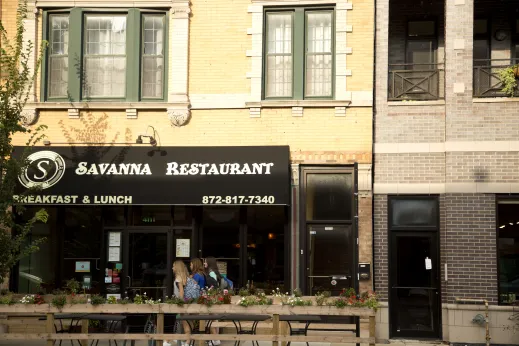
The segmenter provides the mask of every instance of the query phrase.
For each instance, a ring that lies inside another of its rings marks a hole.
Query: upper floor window
[[[264,70],[264,98],[302,99],[315,98],[332,98],[334,91],[334,9],[308,8],[298,8],[270,10],[265,11],[266,24],[264,49],[265,53]]]
[[[131,9],[125,12],[102,13],[79,9],[74,9],[69,13],[48,12],[47,17],[49,49],[47,53],[45,80],[45,96],[47,100],[67,99],[71,101],[88,100],[115,100],[128,101],[151,100],[163,100],[165,93],[165,61],[167,27],[165,12],[145,12],[135,9]]]

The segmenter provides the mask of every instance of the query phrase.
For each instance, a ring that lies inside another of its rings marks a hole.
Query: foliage
[[[301,297],[303,296],[302,291],[298,288],[297,288],[293,290],[293,293],[294,297]]]
[[[27,160],[31,147],[40,141],[43,137],[42,131],[47,127],[43,125],[31,130],[23,126],[24,119],[23,112],[28,100],[47,43],[43,41],[35,60],[31,57],[35,45],[29,41],[24,41],[24,21],[28,16],[27,0],[22,0],[19,4],[16,20],[16,32],[9,34],[0,21],[0,39],[3,43],[0,47],[0,70],[2,74],[0,82],[0,224],[2,228],[0,232],[0,284],[4,281],[12,267],[21,259],[38,250],[38,246],[46,239],[43,238],[28,240],[28,236],[35,222],[47,222],[48,214],[42,209],[38,211],[31,217],[27,217],[25,222],[16,221],[16,213],[23,213],[24,209],[14,197],[18,177],[27,166]],[[25,149],[20,155],[12,156],[13,148],[12,137],[17,134],[28,135]],[[29,189],[22,196],[32,193],[34,189]]]
[[[34,295],[27,295],[23,297],[22,298],[19,303],[23,304],[27,304],[29,305],[33,304],[40,305],[45,303],[44,299],[38,294]]]
[[[325,291],[321,292],[318,292],[315,297],[316,303],[317,306],[321,306],[326,305],[328,298],[330,298],[331,294],[331,292],[329,291]]]
[[[250,295],[249,290],[246,288],[241,288],[238,293],[240,297],[245,297]]]
[[[76,304],[87,304],[88,302],[88,298],[87,300],[86,296],[73,296],[71,300],[71,304],[75,305]]]
[[[94,306],[95,306],[107,303],[106,302],[106,299],[102,296],[98,295],[92,295],[90,299],[90,303]]]
[[[256,305],[270,305],[274,304],[272,298],[267,297],[264,293],[259,293],[261,294],[243,297],[239,300],[237,304],[241,306],[246,307]]]
[[[284,300],[282,300],[282,305],[297,306],[312,306],[313,302],[310,300],[306,300],[296,296],[290,296],[292,297],[288,297],[288,299]]]
[[[0,305],[11,305],[16,303],[16,302],[12,294],[8,294],[4,295],[1,295],[0,298]]]
[[[81,289],[81,285],[80,282],[75,279],[71,279],[66,281],[66,285],[65,286],[69,292],[73,294],[77,294],[80,290]]]
[[[516,70],[518,69],[519,65],[515,65],[505,68],[501,69],[497,71],[498,77],[503,85],[502,91],[509,97],[513,97],[516,89],[518,85],[517,83]]]
[[[144,296],[142,296],[138,294],[137,293],[133,299],[133,303],[136,304],[141,305],[139,304],[144,304],[145,298],[146,298],[145,295],[147,294],[144,294]]]
[[[328,305],[334,306],[338,308],[343,308],[348,306],[355,307],[366,307],[372,309],[376,311],[379,307],[379,303],[376,296],[375,292],[371,291],[365,292],[359,295],[358,296],[354,289],[350,288],[351,289],[345,289],[341,292],[339,297],[332,300]]]
[[[57,294],[52,298],[51,305],[59,309],[60,311],[66,305],[67,301],[67,296],[63,294]]]
[[[183,298],[175,297],[177,296],[167,297],[166,295],[165,302],[167,304],[175,305],[180,306],[182,306],[187,303]]]
[[[131,300],[127,298],[126,298],[116,301],[119,303],[117,304],[127,305],[125,304],[130,304],[131,302]]]
[[[106,303],[109,304],[117,304],[118,302],[117,298],[115,296],[111,296],[107,298]]]

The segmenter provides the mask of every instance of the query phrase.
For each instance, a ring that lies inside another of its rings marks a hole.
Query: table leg
[[[157,316],[157,334],[163,334],[164,332],[164,313],[158,313]],[[163,340],[157,340],[156,342],[157,346],[163,346]]]
[[[47,313],[46,327],[46,332],[50,334],[51,334],[55,333],[55,326],[54,324],[55,322],[53,313]],[[47,342],[47,346],[53,346],[55,342],[56,341],[52,339],[48,339]]]
[[[82,319],[81,322],[81,333],[84,334],[88,334],[89,324],[89,320],[87,319]],[[81,345],[84,346],[88,346],[88,339],[84,340],[81,340]]]
[[[375,338],[376,335],[375,330],[376,323],[375,316],[369,316],[369,337],[371,338]],[[369,346],[375,346],[375,342],[373,341],[374,342],[370,342]]]
[[[199,326],[198,330],[200,334],[201,333],[206,330],[206,321],[202,320],[200,320],[199,322]],[[199,345],[197,346],[204,346],[205,341],[203,340],[198,340],[197,344]],[[209,332],[210,334],[210,329]]]
[[[284,336],[287,335],[288,330],[289,328],[288,323],[290,322],[281,322],[280,328],[281,326],[280,334]],[[287,341],[283,341],[282,343],[281,341],[281,346],[287,346]]]
[[[280,336],[279,335],[279,314],[275,314],[273,315],[272,324],[273,322],[272,335]],[[277,341],[273,341],[272,344],[272,346],[279,346],[279,342]]]

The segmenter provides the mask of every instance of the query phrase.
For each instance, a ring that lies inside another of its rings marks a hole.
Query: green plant
[[[10,294],[9,290],[7,289],[1,289],[0,291],[0,295],[6,295]]]
[[[59,295],[56,295],[52,298],[51,305],[59,309],[60,310],[64,309],[63,308],[67,303],[67,299],[66,295],[61,294],[57,294]]]
[[[90,303],[94,306],[95,306],[107,303],[106,302],[106,299],[102,296],[98,295],[92,295],[90,299]]]
[[[177,296],[173,296],[171,297],[166,297],[165,302],[166,304],[170,304],[179,306],[183,306],[186,302],[184,299],[176,297]]]
[[[130,304],[131,302],[132,301],[128,298],[123,298],[125,299],[118,300],[118,304],[127,305],[125,304]]]
[[[133,303],[136,304],[144,304],[144,300],[143,296],[142,296],[138,294],[137,293],[133,299]]]
[[[287,299],[282,301],[282,305],[297,306],[312,306],[312,304],[313,304],[311,300],[306,300],[299,297],[292,296]]]
[[[238,293],[240,297],[245,297],[250,295],[249,290],[246,288],[241,288]]]
[[[298,288],[297,288],[293,290],[293,296],[296,297],[301,297],[303,296],[302,291]]]
[[[28,236],[36,222],[46,222],[48,218],[47,211],[41,209],[22,219],[17,218],[17,214],[29,213],[23,205],[26,196],[38,190],[38,187],[29,188],[20,194],[15,190],[18,185],[18,177],[22,175],[29,163],[27,159],[33,146],[39,142],[44,137],[42,132],[47,126],[41,125],[30,129],[28,125],[35,117],[35,113],[31,116],[26,107],[29,96],[34,96],[34,82],[36,74],[39,69],[46,46],[46,42],[42,42],[37,53],[33,43],[24,39],[24,23],[28,17],[27,0],[21,0],[18,5],[15,32],[8,33],[0,21],[0,70],[2,75],[0,87],[0,226],[0,283],[3,283],[11,268],[23,258],[28,256],[38,250],[41,243],[45,241],[44,237],[33,237],[31,240]],[[13,155],[13,136],[18,134],[27,135],[26,149]]]
[[[258,295],[242,297],[238,303],[238,305],[245,307],[256,305],[272,305],[273,301],[272,299],[268,297],[263,293]]]
[[[75,279],[71,279],[66,281],[66,285],[65,286],[70,293],[72,294],[76,294],[80,291],[81,287],[81,284]]]
[[[517,85],[517,81],[516,72],[519,67],[519,65],[515,65],[505,68],[501,69],[497,71],[497,74],[499,79],[503,85],[502,92],[504,92],[507,96],[512,97],[514,96]]]
[[[321,306],[325,305],[329,297],[330,299],[331,293],[330,291],[324,291],[322,292],[318,292],[315,297],[316,303],[317,306]]]
[[[14,299],[13,295],[9,294],[5,294],[7,295],[1,295],[0,298],[0,305],[11,305],[16,303],[15,299]]]
[[[106,299],[106,303],[109,304],[117,304],[118,302],[117,303],[117,298],[114,296],[110,296]]]
[[[71,302],[72,305],[79,304],[86,304],[88,303],[88,299],[85,297],[72,297]]]

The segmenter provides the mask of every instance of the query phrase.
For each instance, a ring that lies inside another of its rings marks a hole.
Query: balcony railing
[[[519,60],[511,59],[475,59],[473,64],[474,68],[473,83],[473,97],[478,98],[505,97],[511,95],[507,95],[502,91],[503,87],[503,84],[499,78],[498,72],[502,69],[518,63]],[[513,96],[519,96],[519,89],[516,88]]]
[[[438,100],[444,98],[444,72],[443,63],[439,64],[389,64],[389,72],[388,99],[393,101],[416,100]]]

